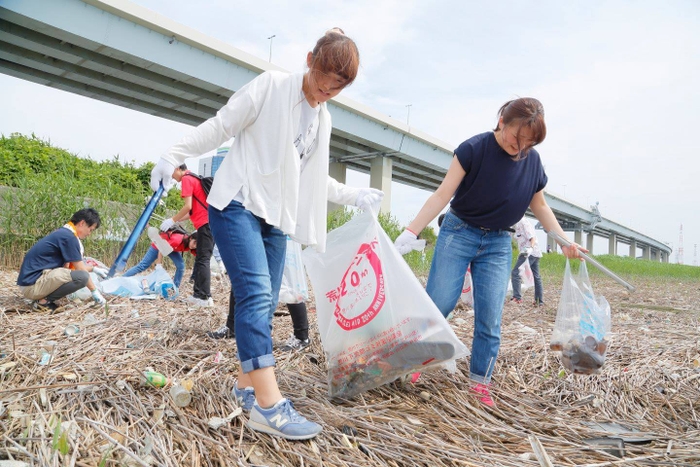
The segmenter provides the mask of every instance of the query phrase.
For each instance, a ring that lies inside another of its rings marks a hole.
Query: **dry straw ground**
[[[70,304],[57,314],[31,313],[14,285],[16,273],[0,271],[0,465],[63,466],[133,465],[184,466],[540,466],[700,465],[699,283],[687,281],[637,280],[638,291],[631,294],[606,279],[594,278],[594,289],[608,298],[613,308],[613,337],[602,373],[595,376],[565,375],[556,355],[548,350],[548,339],[554,322],[559,284],[546,283],[547,306],[539,311],[524,305],[507,304],[504,311],[502,348],[494,377],[495,410],[483,407],[468,393],[468,360],[459,361],[455,375],[442,370],[422,375],[416,384],[395,382],[347,401],[331,401],[327,396],[325,360],[316,329],[313,300],[310,304],[314,344],[306,352],[291,354],[276,353],[278,378],[283,393],[291,397],[302,414],[324,425],[324,432],[313,441],[291,442],[255,433],[245,427],[246,415],[238,415],[215,430],[207,424],[215,417],[225,418],[237,408],[229,395],[237,368],[235,341],[207,340],[202,332],[224,323],[228,290],[223,280],[214,280],[215,310],[190,310],[184,302],[110,300],[109,315],[85,305]],[[139,386],[138,375],[149,367],[172,378],[190,377],[195,381],[192,404],[184,408],[174,406],[166,389]],[[467,309],[460,308],[452,324],[459,337],[470,344],[473,320]],[[275,317],[275,340],[285,340],[292,330],[287,316]],[[98,322],[81,326],[80,334],[68,338],[63,331],[69,323],[81,324],[92,313]],[[640,432],[629,435],[609,432],[609,425],[590,426],[590,422],[617,423]],[[42,346],[51,350],[54,359],[46,366],[39,365]],[[619,443],[615,448],[585,443],[589,438],[602,438],[598,443]]]

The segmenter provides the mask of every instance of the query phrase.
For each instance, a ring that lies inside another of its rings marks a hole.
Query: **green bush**
[[[5,267],[18,268],[26,251],[39,239],[67,222],[74,212],[85,207],[94,207],[100,214],[103,226],[83,242],[88,256],[92,256],[108,264],[116,257],[125,239],[135,224],[151,194],[149,184],[151,163],[137,168],[130,163],[122,163],[117,156],[107,162],[98,162],[78,157],[37,138],[15,134],[0,138],[0,185],[4,185],[0,195],[1,209],[4,215],[0,219],[0,264]],[[143,254],[150,242],[144,235],[132,256]]]

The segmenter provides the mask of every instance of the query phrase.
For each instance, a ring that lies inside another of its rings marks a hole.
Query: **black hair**
[[[100,227],[101,223],[100,217],[97,211],[93,208],[84,208],[74,213],[70,220],[74,225],[79,223],[81,221],[85,221],[88,227],[95,226],[95,229]]]
[[[191,240],[193,240],[197,241],[198,235],[197,231],[195,231],[183,238],[183,242],[188,250],[190,250],[191,253],[196,254],[196,248],[194,249],[190,249],[189,246]]]
[[[185,171],[187,170],[187,165],[184,163],[179,166],[178,165],[178,169]]]

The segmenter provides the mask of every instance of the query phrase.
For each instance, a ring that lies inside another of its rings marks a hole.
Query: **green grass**
[[[599,262],[612,271],[623,278],[660,278],[693,279],[700,280],[700,267],[659,262],[632,258],[623,256],[601,255],[593,257]],[[560,254],[545,254],[539,263],[542,276],[563,277],[566,258]],[[589,276],[605,276],[594,266],[588,266]],[[577,261],[572,261],[572,269],[577,270]]]

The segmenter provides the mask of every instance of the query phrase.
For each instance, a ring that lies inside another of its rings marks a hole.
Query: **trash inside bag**
[[[372,214],[366,211],[327,235],[327,252],[322,254],[309,247],[301,253],[316,296],[317,321],[329,368],[328,383],[330,396],[350,397],[385,384],[405,375],[431,368],[441,367],[469,354],[469,350],[459,339]]]
[[[611,318],[610,306],[605,298],[594,294],[588,275],[585,262],[581,262],[578,275],[572,274],[569,261],[567,259],[561,296],[554,328],[550,342],[550,348],[555,351],[561,351],[561,360],[564,367],[575,374],[591,375],[596,373],[603,367],[608,346]]]

